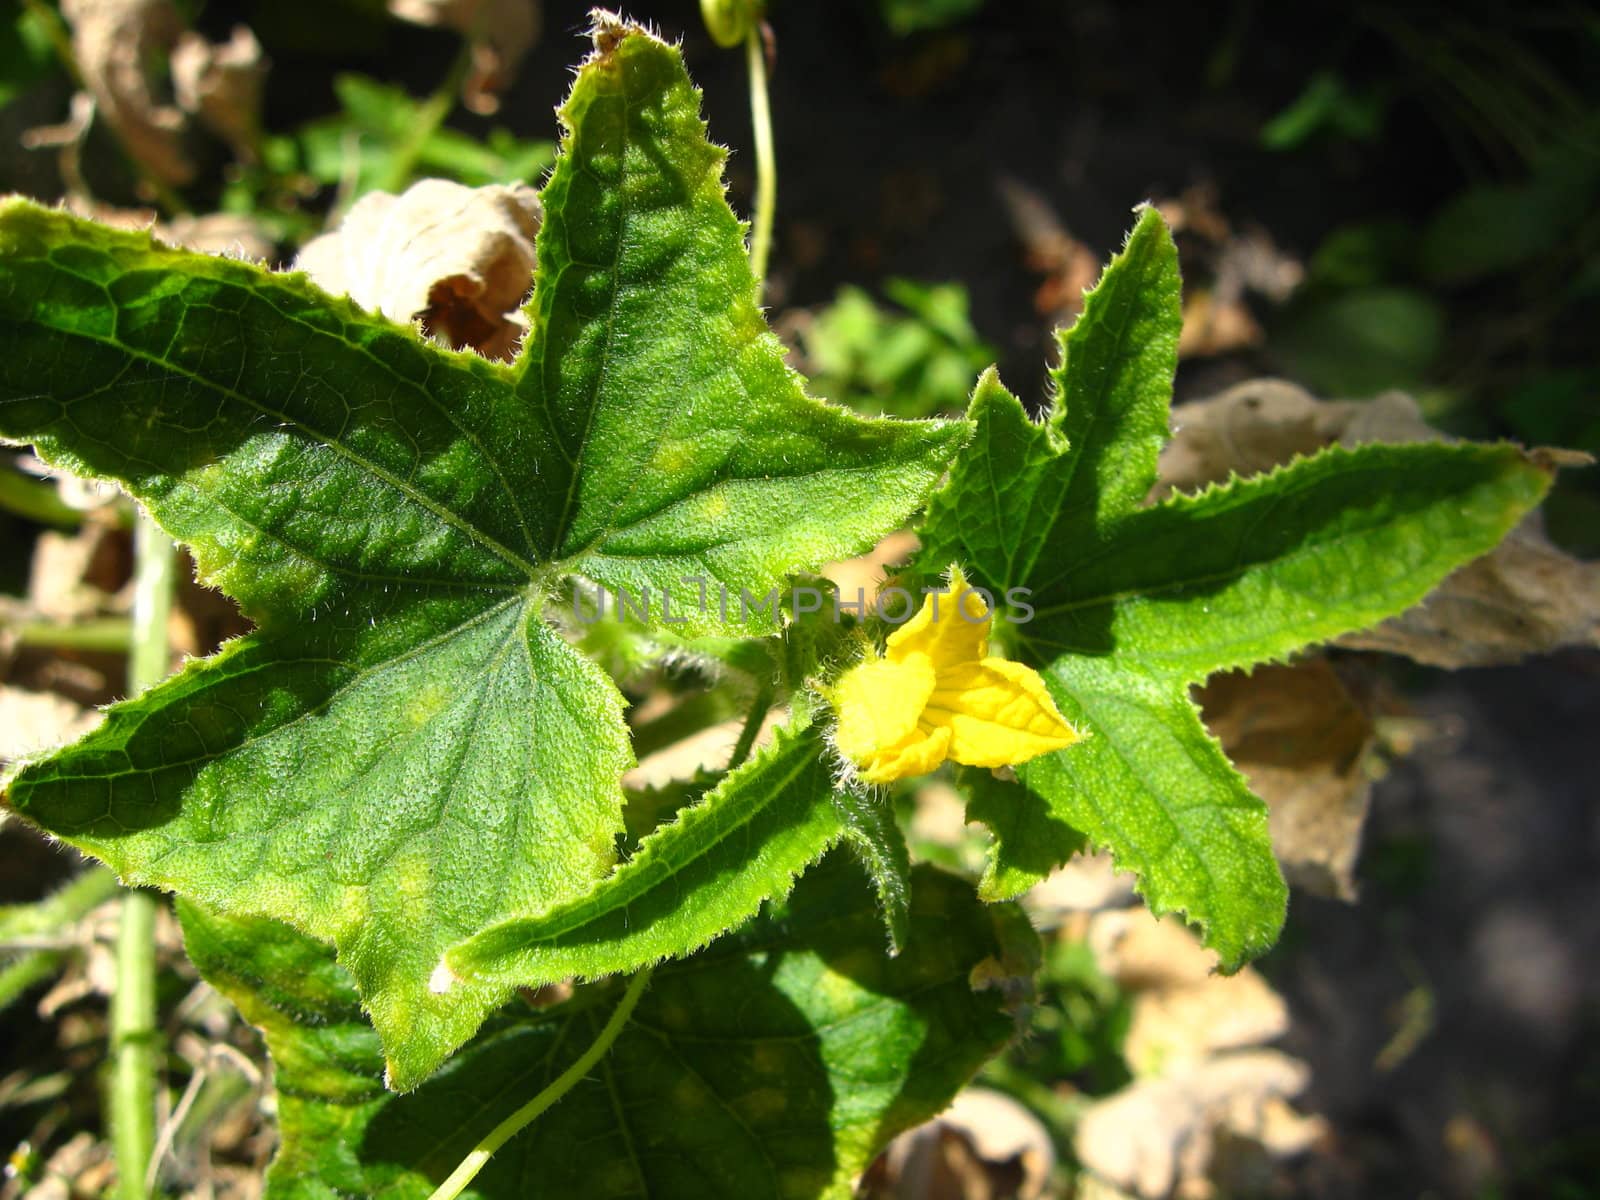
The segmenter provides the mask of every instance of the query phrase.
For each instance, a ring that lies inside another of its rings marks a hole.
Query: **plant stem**
[[[168,672],[169,646],[167,626],[175,589],[177,560],[173,543],[148,515],[140,513],[135,526],[136,571],[128,684],[129,695],[139,693],[164,679]]]
[[[116,893],[116,878],[108,869],[95,865],[87,868],[77,877],[53,895],[36,903],[0,908],[0,958],[11,959],[0,963],[0,1011],[4,1010],[29,988],[57,973],[66,956],[64,951],[56,949],[25,949],[14,957],[10,955],[24,939],[58,934]]]
[[[155,927],[160,901],[152,891],[128,890],[123,897],[117,947],[116,986],[111,1005],[111,1053],[113,1064],[111,1106],[112,1137],[117,1166],[117,1195],[123,1200],[144,1200],[151,1193],[147,1179],[155,1137],[155,1097],[158,1062],[156,1006]],[[174,590],[176,558],[172,544],[147,515],[141,514],[136,527],[136,568],[132,647],[129,658],[129,694],[144,690],[165,676],[168,657],[167,620]]]
[[[20,937],[58,933],[109,899],[117,890],[114,873],[103,866],[91,865],[49,897],[33,903],[0,907],[0,950],[9,941]]]
[[[593,1043],[572,1065],[532,1099],[499,1124],[468,1154],[451,1174],[430,1196],[428,1200],[455,1200],[499,1148],[571,1090],[604,1056],[621,1032],[650,979],[651,970],[645,969],[634,974],[617,1006]]]
[[[766,716],[771,707],[775,693],[773,686],[769,683],[764,683],[759,689],[729,761],[728,770],[732,770],[743,764],[751,752]]]
[[[432,94],[417,109],[415,121],[405,140],[397,147],[387,172],[377,183],[377,190],[399,192],[409,179],[427,143],[439,130],[455,106],[457,96],[471,64],[471,43],[464,43],[446,76]]]
[[[763,40],[760,26],[757,22],[746,37],[746,53],[749,75],[757,177],[754,218],[750,254],[751,268],[759,290],[764,284],[771,245],[776,199],[777,173]]]
[[[156,1026],[154,940],[158,900],[151,892],[130,889],[123,898],[117,949],[116,986],[111,1005],[111,1040],[113,1068],[111,1107],[113,1144],[117,1167],[117,1195],[124,1200],[146,1200],[146,1177],[155,1135]]]
[[[14,637],[18,645],[54,649],[61,649],[95,653],[130,654],[132,642],[130,621],[121,617],[100,617],[67,624],[46,620],[25,620],[12,624],[0,618],[0,628]]]
[[[53,482],[29,477],[19,470],[0,470],[0,508],[40,523],[60,528],[73,529],[82,524],[84,513],[62,502]]]

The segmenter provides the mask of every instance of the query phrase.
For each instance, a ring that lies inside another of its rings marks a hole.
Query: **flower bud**
[[[752,33],[763,14],[765,0],[701,0],[701,11],[704,22],[714,41],[723,48],[732,48],[743,42]]]

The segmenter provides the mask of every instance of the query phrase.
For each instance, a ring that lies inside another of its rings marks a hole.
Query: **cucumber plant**
[[[509,365],[442,348],[295,275],[188,253],[16,199],[0,207],[0,435],[70,471],[120,484],[254,623],[254,631],[107,712],[102,725],[73,745],[12,767],[4,784],[5,809],[111,866],[126,884],[172,891],[194,965],[264,1032],[275,1067],[281,1144],[268,1184],[271,1196],[816,1196],[842,1194],[891,1135],[933,1114],[1014,1034],[1037,946],[1013,898],[1087,845],[1109,848],[1155,912],[1182,912],[1232,970],[1273,945],[1287,902],[1260,803],[1208,733],[1188,692],[1212,672],[1271,662],[1414,605],[1452,569],[1492,548],[1547,492],[1552,466],[1513,445],[1429,444],[1332,449],[1270,473],[1146,505],[1167,426],[1181,317],[1176,251],[1158,214],[1145,209],[1062,341],[1053,397],[1036,421],[990,370],[960,421],[868,419],[809,397],[764,320],[743,237],[678,51],[641,28],[603,15],[561,114],[561,149],[546,184],[525,345]],[[750,714],[734,763],[650,804],[621,785],[636,757],[623,695],[595,645],[626,640],[630,657],[702,662]],[[879,785],[948,762],[994,847],[981,883],[912,865]],[[806,574],[911,522],[921,548],[883,596],[840,597]],[[532,989],[571,981],[565,1000],[539,1004]],[[764,746],[754,735],[770,708],[784,716]]]

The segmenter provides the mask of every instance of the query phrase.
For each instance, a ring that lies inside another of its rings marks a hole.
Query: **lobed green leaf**
[[[1549,484],[1549,468],[1514,447],[1428,444],[1333,449],[1270,473],[1144,508],[1165,431],[1180,314],[1176,254],[1157,214],[1147,210],[1067,335],[1056,406],[1043,423],[1034,423],[992,372],[979,381],[970,409],[975,436],[928,507],[920,561],[927,572],[956,561],[1006,602],[999,636],[1043,675],[1066,718],[1089,735],[1082,743],[1020,766],[1019,786],[963,772],[972,817],[989,823],[997,838],[983,890],[987,896],[1014,896],[1075,852],[1083,835],[1137,875],[1153,911],[1183,910],[1230,969],[1271,946],[1282,923],[1287,892],[1272,855],[1266,811],[1204,728],[1187,690],[1213,672],[1278,660],[1307,645],[1370,625],[1415,603],[1455,568],[1490,549],[1541,499]]]
[[[891,960],[881,953],[881,930],[857,868],[837,853],[803,879],[785,905],[689,960],[661,966],[609,1054],[593,1074],[496,1155],[463,1195],[489,1200],[553,1197],[849,1197],[853,1179],[891,1136],[935,1114],[1015,1030],[1001,985],[1037,945],[1019,913],[978,904],[965,884],[926,867],[915,872],[906,952]],[[410,1095],[385,1094],[377,1039],[359,1017],[356,994],[319,945],[267,921],[221,917],[187,904],[181,907],[187,947],[205,977],[264,1030],[274,1063],[282,1142],[268,1177],[268,1200],[322,1200],[337,1196],[426,1197],[484,1133],[546,1085],[588,1046],[609,1014],[615,992],[589,987],[566,1005],[545,1011],[507,1010],[439,1074]]]
[[[437,996],[427,984],[445,949],[487,927],[582,897],[609,874],[623,827],[620,776],[633,760],[615,686],[546,621],[546,608],[574,575],[653,596],[648,620],[690,633],[719,626],[719,606],[692,603],[708,584],[765,597],[791,572],[864,549],[921,503],[965,433],[964,423],[867,421],[806,397],[761,317],[739,227],[723,196],[721,151],[709,145],[679,52],[637,28],[606,26],[563,111],[564,146],[546,191],[528,345],[511,368],[444,351],[295,277],[182,252],[18,200],[0,204],[0,438],[32,442],[49,462],[124,485],[256,622],[258,630],[110,714],[90,738],[14,772],[4,798],[11,809],[111,864],[129,882],[173,889],[223,911],[274,917],[337,946],[385,1043],[394,1086],[416,1085],[506,996],[501,984],[467,984]]]

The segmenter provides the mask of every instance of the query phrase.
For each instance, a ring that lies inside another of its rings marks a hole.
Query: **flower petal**
[[[952,732],[947,728],[928,728],[923,725],[897,745],[880,751],[867,762],[859,765],[861,778],[872,784],[885,784],[901,778],[930,773],[945,762]]]
[[[981,662],[963,664],[938,671],[936,686],[922,714],[923,727],[950,729],[949,759],[966,765],[988,767],[1017,764],[1072,744],[1081,737],[1061,716],[1041,677],[1027,665],[989,657]]]
[[[899,752],[909,741],[918,738],[918,720],[934,688],[935,673],[927,658],[920,655],[902,663],[871,656],[842,674],[828,696],[838,715],[834,742],[840,753],[859,767],[868,768],[885,751]]]
[[[962,663],[976,663],[987,655],[992,615],[982,596],[972,590],[960,568],[951,566],[948,593],[928,593],[918,614],[890,635],[886,644],[886,657],[893,661],[903,661],[916,654],[926,655],[936,670]]]

